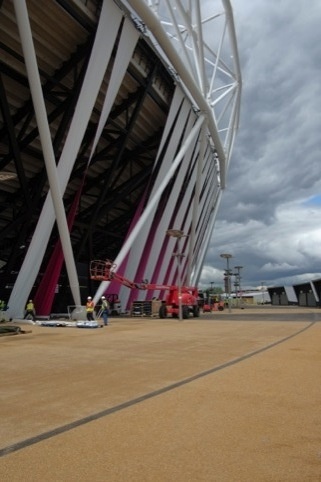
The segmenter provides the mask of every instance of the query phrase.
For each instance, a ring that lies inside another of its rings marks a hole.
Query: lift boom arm
[[[125,277],[115,272],[116,264],[109,260],[92,260],[90,266],[90,276],[92,280],[105,281],[110,281],[114,280],[127,287],[131,289],[150,290],[165,290],[174,291],[178,289],[176,285],[165,285],[159,284],[141,283],[137,283],[128,279]],[[191,290],[195,291],[197,289],[194,287],[190,287],[182,286],[181,288],[182,292],[186,292]]]

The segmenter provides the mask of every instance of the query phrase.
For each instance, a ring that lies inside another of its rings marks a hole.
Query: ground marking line
[[[49,431],[0,449],[0,458],[4,456],[53,437],[106,416],[160,395],[180,387],[201,378],[241,362],[270,349],[293,338],[312,327],[316,322],[312,322],[300,330],[288,336],[270,344],[224,363],[184,379],[141,396],[115,406],[83,418]]]

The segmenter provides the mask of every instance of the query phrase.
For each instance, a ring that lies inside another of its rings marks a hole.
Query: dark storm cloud
[[[320,203],[312,203],[308,200],[321,194],[320,162],[321,158],[320,140],[321,124],[321,84],[320,80],[321,52],[318,41],[321,22],[321,5],[318,1],[302,2],[257,0],[253,2],[232,0],[243,79],[243,89],[240,126],[227,178],[227,187],[224,193],[202,275],[201,284],[207,284],[212,281],[222,284],[222,273],[226,265],[218,254],[229,251],[234,257],[233,262],[244,266],[243,276],[246,286],[257,286],[264,280],[267,285],[290,284],[303,280],[319,277],[321,273],[321,252],[319,248],[321,237],[320,220],[321,208]]]

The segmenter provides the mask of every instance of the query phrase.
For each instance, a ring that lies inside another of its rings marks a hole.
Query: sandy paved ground
[[[20,325],[33,331],[29,334],[0,338],[1,381],[0,386],[0,480],[7,482],[139,481],[162,482],[213,481],[217,482],[270,481],[321,481],[321,309],[262,307],[203,315],[199,318],[182,321],[139,318],[114,318],[110,327],[100,329],[54,328]]]

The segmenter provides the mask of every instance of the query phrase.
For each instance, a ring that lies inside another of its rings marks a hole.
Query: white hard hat
[[[101,299],[105,299],[105,296],[102,296]]]
[[[88,300],[93,298],[89,297],[91,296],[87,297]]]

